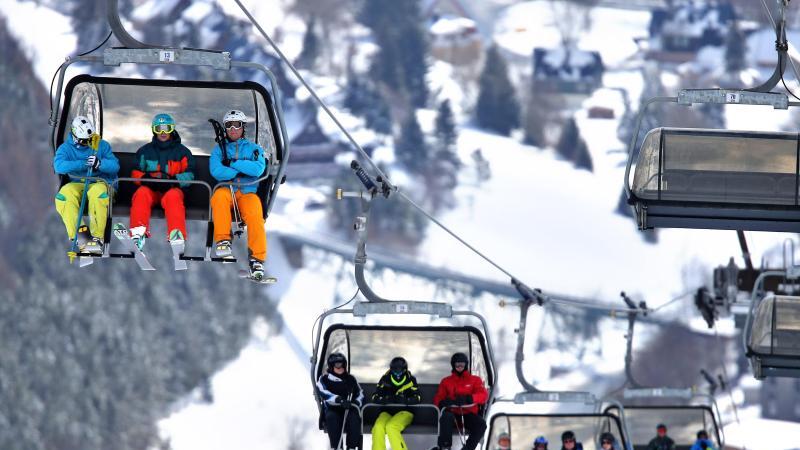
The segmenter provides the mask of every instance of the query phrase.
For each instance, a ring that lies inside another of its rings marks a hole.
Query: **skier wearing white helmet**
[[[99,135],[90,119],[84,116],[77,116],[72,120],[70,136],[57,148],[53,163],[55,172],[60,175],[66,175],[71,178],[58,192],[55,197],[55,206],[65,225],[69,239],[74,241],[77,228],[81,251],[98,254],[102,252],[109,200],[108,195],[108,185],[115,180],[119,169],[119,162],[107,141],[100,139],[95,150],[91,145],[93,135]],[[87,175],[98,177],[104,181],[89,182],[86,194],[89,219],[89,227],[84,225],[82,217],[78,217],[82,197],[84,193],[84,182]],[[81,225],[77,227],[80,219]]]
[[[229,181],[245,184],[234,186],[229,189],[217,188],[212,196],[211,203],[214,228],[213,237],[215,244],[215,252],[218,257],[227,257],[231,255],[231,234],[232,212],[234,205],[238,206],[238,212],[247,229],[250,276],[254,280],[260,280],[265,277],[263,264],[266,258],[267,245],[261,198],[256,194],[258,183],[246,184],[256,180],[264,174],[267,167],[264,149],[257,144],[245,138],[245,129],[248,118],[242,111],[231,109],[224,115],[223,124],[225,131],[225,140],[217,144],[211,152],[209,166],[211,175],[218,181]]]

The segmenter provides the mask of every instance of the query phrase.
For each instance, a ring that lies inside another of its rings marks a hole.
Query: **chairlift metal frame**
[[[381,194],[388,198],[392,188],[385,180],[379,179],[379,185],[357,164],[354,160],[351,167],[366,189],[366,192],[345,192],[339,189],[336,194],[338,200],[349,197],[360,199],[361,213],[355,218],[354,227],[358,238],[354,260],[356,284],[366,301],[356,302],[351,309],[332,309],[325,312],[319,317],[313,344],[310,373],[312,386],[316,386],[317,378],[323,371],[323,362],[320,358],[326,353],[327,341],[320,345],[323,334],[323,325],[326,319],[335,315],[345,315],[360,318],[379,315],[424,315],[432,318],[453,319],[458,316],[476,319],[481,325],[481,329],[471,327],[481,340],[484,353],[483,357],[487,365],[487,389],[489,393],[489,399],[483,410],[483,416],[488,415],[488,409],[494,394],[494,387],[497,381],[497,375],[488,323],[482,315],[474,311],[466,310],[454,310],[451,304],[426,301],[408,300],[388,300],[375,293],[369,285],[365,277],[365,268],[367,261],[366,246],[368,238],[367,231],[372,202]],[[385,329],[412,330],[417,328],[424,329],[434,329],[443,327],[377,326],[368,326],[375,330]],[[407,407],[406,405],[380,405],[365,403],[360,410],[363,430],[364,426],[364,412],[367,408],[400,406]],[[312,392],[319,408],[322,412],[322,401],[315,387]],[[332,329],[346,327],[342,325],[330,325],[324,333],[326,340]],[[414,407],[426,407],[435,409],[438,417],[441,412],[436,405],[414,405]],[[445,327],[442,329],[467,329],[464,327]],[[439,426],[437,419],[437,434]]]
[[[266,218],[271,210],[277,195],[279,187],[285,180],[285,172],[291,151],[285,126],[280,93],[275,75],[264,65],[252,62],[232,60],[229,52],[199,49],[176,48],[142,43],[128,34],[121,22],[118,7],[118,0],[107,0],[107,18],[112,34],[125,46],[121,48],[106,48],[101,56],[91,55],[68,57],[57,71],[58,80],[48,123],[51,128],[51,144],[54,152],[58,147],[59,135],[63,133],[68,112],[61,104],[66,70],[75,63],[83,63],[94,65],[101,64],[106,67],[117,67],[123,64],[156,65],[163,67],[178,66],[206,67],[222,71],[229,71],[236,68],[253,70],[263,73],[270,82],[271,93],[264,89],[268,96],[267,106],[272,108],[270,122],[280,130],[274,137],[282,157],[278,165],[268,164],[264,175],[249,183],[221,182],[213,186],[201,180],[188,181],[189,184],[204,186],[209,192],[209,210],[211,196],[215,189],[258,184],[272,177],[272,185],[267,187],[267,202],[264,213]],[[209,215],[205,253],[201,256],[181,255],[180,260],[195,261],[233,262],[236,260],[212,257],[211,242],[213,226]],[[102,257],[133,258],[131,253],[111,253],[110,240],[111,227],[107,226]],[[139,181],[129,177],[117,177],[117,183]],[[175,180],[148,180],[148,182],[175,184],[179,182]],[[98,255],[80,253],[81,259],[98,257]],[[169,85],[182,82],[171,80],[164,80],[162,84]],[[109,204],[108,217],[112,218],[113,199]],[[100,181],[100,177],[87,177],[91,180]],[[159,85],[159,80],[151,80],[154,84]],[[184,83],[190,85],[197,82],[188,81]],[[143,82],[135,78],[132,83]]]

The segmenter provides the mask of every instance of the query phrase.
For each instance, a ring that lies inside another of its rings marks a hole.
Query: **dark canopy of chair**
[[[169,113],[176,121],[176,128],[184,144],[192,151],[196,161],[196,180],[203,181],[212,187],[218,183],[209,173],[209,155],[215,144],[213,130],[208,121],[209,117],[221,121],[226,110],[235,109],[243,110],[253,122],[247,124],[246,137],[262,146],[268,155],[268,168],[278,166],[283,161],[284,149],[272,95],[260,84],[250,81],[239,82],[217,81],[186,81],[97,77],[89,75],[80,75],[70,80],[65,90],[65,98],[57,132],[57,144],[61,144],[68,136],[70,123],[75,116],[84,115],[92,119],[105,140],[109,142],[120,161],[120,177],[130,177],[134,164],[134,155],[138,148],[151,140],[150,122],[157,113]],[[209,188],[196,183],[186,190],[185,200],[187,220],[209,220]],[[137,186],[129,181],[121,180],[116,187],[116,194],[113,200],[112,216],[128,216],[130,207],[131,197]],[[270,176],[259,184],[258,193],[262,200],[266,217],[267,211],[266,205],[274,187],[274,176]],[[154,208],[153,217],[164,217],[159,208]],[[62,177],[61,184],[68,181]]]

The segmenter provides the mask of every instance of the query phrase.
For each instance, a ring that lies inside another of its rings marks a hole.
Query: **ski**
[[[182,239],[175,239],[170,241],[170,246],[172,251],[173,257],[174,267],[176,271],[187,270],[188,266],[186,261],[181,259],[181,257],[184,253],[185,247],[185,241]]]
[[[240,278],[246,279],[255,283],[262,284],[273,284],[277,283],[277,278],[275,277],[265,275],[259,279],[251,276],[249,270],[244,269],[240,269],[238,272],[239,279]]]
[[[114,236],[122,243],[126,250],[130,252],[134,257],[141,270],[150,271],[156,270],[150,263],[146,256],[139,249],[135,244],[130,236],[128,229],[121,223],[114,224]]]

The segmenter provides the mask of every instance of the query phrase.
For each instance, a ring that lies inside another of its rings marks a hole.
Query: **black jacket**
[[[416,404],[420,403],[421,397],[416,379],[408,370],[402,380],[398,383],[393,380],[389,371],[387,371],[378,382],[376,390],[372,396],[371,401],[375,403],[393,403]]]
[[[359,407],[363,404],[364,395],[357,380],[350,373],[345,373],[341,378],[333,373],[326,372],[320,376],[316,386],[321,399],[324,403],[326,408],[340,408],[335,404],[339,402],[338,396],[343,399],[350,398],[351,403]]]

